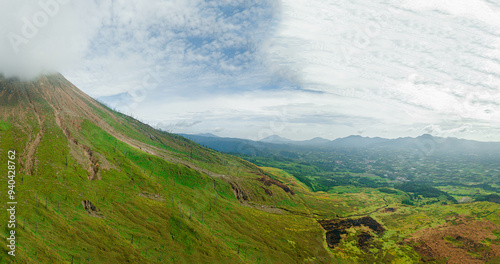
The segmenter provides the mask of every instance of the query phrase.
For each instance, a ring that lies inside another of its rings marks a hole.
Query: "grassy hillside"
[[[0,172],[3,176],[0,194],[3,209],[0,214],[1,238],[5,240],[9,235],[7,210],[8,151],[16,150],[16,228],[17,246],[15,258],[8,256],[6,247],[2,247],[0,263],[134,263],[417,263],[428,259],[432,263],[445,263],[447,256],[437,255],[438,249],[426,250],[432,237],[418,233],[442,235],[440,248],[453,247],[464,259],[498,261],[500,205],[488,202],[461,204],[427,203],[431,198],[422,197],[412,205],[404,204],[410,197],[405,191],[386,187],[336,186],[325,192],[312,192],[307,185],[280,169],[257,166],[247,161],[202,147],[182,137],[156,130],[128,116],[117,113],[88,97],[58,74],[29,82],[0,79]],[[352,174],[357,182],[378,179],[374,174]],[[474,226],[479,223],[483,227],[481,236],[469,235],[478,233]],[[457,229],[471,231],[458,237]],[[463,245],[476,245],[468,249]]]
[[[29,83],[23,83],[13,80],[1,80],[0,85],[0,154],[1,174],[7,175],[7,152],[14,149],[17,153],[16,198],[18,202],[16,230],[18,241],[15,260],[19,263],[275,263],[329,263],[332,259],[323,240],[323,230],[313,219],[273,208],[274,204],[294,207],[294,196],[275,186],[268,187],[258,180],[266,173],[254,165],[237,158],[206,149],[182,137],[158,131],[127,116],[114,112],[80,92],[58,74]],[[6,209],[1,211],[2,239],[6,239],[8,230]],[[83,201],[90,201],[99,211],[88,213],[84,208]],[[7,183],[1,190],[2,206],[6,204]],[[8,260],[7,248],[3,247],[0,262],[4,264]],[[244,193],[245,199],[238,200],[238,190]],[[266,193],[266,188],[273,192],[273,198]]]

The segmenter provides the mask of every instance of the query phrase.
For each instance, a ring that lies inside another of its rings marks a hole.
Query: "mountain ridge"
[[[272,135],[259,140],[254,140],[236,137],[218,136],[214,134],[210,133],[200,133],[196,134],[184,133],[176,133],[174,134],[189,136],[197,136],[210,137],[232,139],[248,140],[253,141],[258,141],[267,143],[282,144],[303,144],[309,142],[331,142],[347,140],[351,139],[374,140],[398,140],[413,139],[417,139],[444,140],[454,140],[474,142],[481,143],[500,143],[495,141],[484,141],[461,138],[453,137],[446,137],[434,136],[430,134],[425,133],[421,135],[413,137],[408,136],[404,137],[390,138],[386,138],[378,136],[372,137],[367,137],[359,135],[351,135],[344,137],[336,138],[332,140],[317,136],[313,138],[305,140],[294,140],[284,137],[277,135]]]
[[[427,134],[416,137],[403,137],[392,139],[377,137],[364,137],[357,135],[353,135],[333,140],[330,140],[318,137],[308,140],[296,141],[276,136],[267,137],[268,140],[259,140],[257,141],[246,139],[222,137],[214,138],[195,135],[183,134],[179,134],[203,145],[219,151],[239,153],[238,151],[228,151],[227,148],[219,148],[221,142],[226,143],[223,145],[228,146],[230,141],[239,146],[240,150],[245,145],[252,146],[258,149],[262,149],[268,147],[274,147],[271,145],[278,145],[292,147],[311,147],[334,148],[386,148],[409,149],[418,149],[424,151],[433,151],[439,149],[463,152],[470,151],[478,151],[482,149],[486,151],[494,152],[500,148],[500,142],[486,142],[462,139],[451,137],[437,137]]]
[[[302,203],[295,193],[311,194],[297,182],[272,173],[244,160],[208,149],[180,136],[157,130],[131,117],[114,111],[85,94],[61,75],[55,74],[40,77],[31,81],[0,78],[0,151],[16,150],[17,156],[16,200],[23,206],[17,211],[16,234],[19,239],[16,252],[17,261],[21,263],[169,263],[246,263],[245,259],[264,259],[269,262],[285,261],[291,263],[295,260],[315,257],[327,264],[332,258],[323,243],[321,226],[306,217],[291,216],[275,204],[283,203],[282,207],[291,210],[287,203]],[[306,234],[288,231],[283,227],[293,225],[294,220],[304,224],[312,231]],[[272,223],[274,230],[269,234],[259,223]],[[278,238],[286,236],[295,241],[294,247]],[[2,248],[1,263],[8,262],[6,248]],[[1,155],[0,164],[7,164],[7,155]],[[304,243],[298,238],[305,236],[314,243]],[[1,210],[0,219],[7,219],[6,210]],[[7,175],[4,165],[0,173]],[[6,240],[5,231],[0,236]]]
[[[131,117],[114,111],[83,93],[61,75],[51,75],[28,81],[0,78],[0,157],[0,164],[8,164],[8,151],[15,151],[17,171],[15,191],[16,207],[16,262],[23,263],[285,263],[374,263],[393,259],[402,263],[419,263],[427,257],[426,253],[399,238],[400,233],[411,239],[419,234],[409,235],[425,227],[441,224],[443,219],[452,219],[459,210],[474,215],[482,214],[499,223],[495,213],[499,211],[495,195],[480,196],[475,204],[456,204],[456,200],[445,192],[429,186],[407,184],[400,187],[400,166],[405,164],[392,144],[384,145],[386,141],[371,145],[376,140],[353,136],[344,140],[345,145],[368,145],[368,149],[330,151],[322,138],[305,142],[316,145],[302,146],[207,136],[181,136],[157,130]],[[430,152],[458,144],[455,140],[436,141],[424,138],[419,139],[420,145],[412,145],[417,139],[402,139],[395,145]],[[496,171],[483,172],[483,166],[474,166],[467,178],[490,177],[487,184],[470,186],[490,192],[497,189],[493,184]],[[212,150],[211,141],[230,152],[255,154],[256,158],[247,160]],[[397,159],[384,159],[382,155],[365,155],[369,149],[388,149]],[[391,165],[381,173],[371,170],[376,159]],[[3,246],[0,263],[12,262]],[[398,236],[387,233],[377,239],[371,231],[384,232],[384,227]],[[8,210],[1,210],[0,219],[9,220]],[[491,158],[486,167],[493,169],[498,159]],[[189,139],[204,139],[205,148]],[[328,154],[323,157],[314,155],[313,149]],[[413,152],[409,155],[418,164],[421,160]],[[7,166],[0,166],[0,174],[7,175]],[[270,163],[265,163],[266,155],[275,155]],[[475,144],[459,141],[463,145],[474,149]],[[6,230],[0,236],[5,241],[10,233]],[[491,237],[493,231],[480,230],[486,236]],[[369,255],[365,249],[377,248]],[[307,161],[316,161],[320,169]],[[467,225],[474,226],[478,222],[472,221]],[[420,217],[430,212],[429,217]]]

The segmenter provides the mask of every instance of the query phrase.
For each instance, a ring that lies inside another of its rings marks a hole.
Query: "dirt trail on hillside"
[[[93,123],[108,133],[114,136],[118,140],[128,145],[152,155],[158,156],[170,162],[180,164],[206,174],[213,178],[219,178],[226,179],[228,176],[215,173],[199,167],[192,163],[175,157],[169,154],[164,150],[158,148],[131,138],[117,131],[101,118],[93,113],[88,107],[83,100],[78,103],[79,100],[74,100],[69,94],[65,93],[60,95],[68,98],[76,104],[72,106],[77,108],[72,111],[77,111],[82,113],[86,117]],[[89,174],[89,179],[95,179],[99,174],[98,160],[92,152],[90,148],[80,143],[74,138],[71,135],[68,129],[64,125],[61,119],[59,109],[53,105],[50,101],[57,102],[57,98],[46,98],[49,103],[54,110],[57,124],[63,131],[67,138],[81,148],[88,160],[87,170]],[[91,103],[95,106],[108,113],[111,118],[118,122],[120,122],[114,115],[99,105],[93,103],[92,99],[84,94],[78,94],[85,100]]]
[[[52,93],[47,90],[42,91],[43,96],[52,108],[54,110],[55,120],[57,124],[62,130],[74,149],[81,149],[85,156],[80,157],[81,165],[86,166],[90,180],[96,179],[100,176],[98,153],[93,153],[92,149],[79,142],[71,133],[68,126],[72,124],[78,129],[79,117],[86,119],[114,137],[119,141],[132,147],[163,159],[168,162],[176,164],[180,164],[186,167],[200,172],[208,176],[214,180],[214,191],[218,191],[215,185],[215,179],[221,179],[227,182],[232,188],[236,198],[240,201],[243,206],[251,207],[268,212],[279,213],[283,213],[283,210],[270,206],[255,204],[251,203],[251,198],[240,185],[237,177],[217,173],[199,166],[195,162],[178,156],[166,150],[148,144],[132,138],[118,131],[113,127],[99,114],[95,112],[93,108],[99,109],[108,117],[118,123],[122,123],[122,120],[113,112],[96,102],[96,101],[73,86],[70,87],[76,94],[71,93],[70,91],[61,86],[61,91],[57,93]],[[138,130],[153,140],[162,141],[147,129],[139,126]],[[78,118],[73,119],[73,115]]]
[[[70,142],[74,144],[82,150],[86,158],[88,177],[89,180],[94,180],[99,177],[99,165],[98,160],[93,154],[92,150],[88,147],[82,144],[75,139],[71,134],[68,128],[65,127],[61,119],[60,115],[60,111],[52,104],[46,100],[54,110],[55,120],[57,124],[61,129],[66,137]]]
[[[382,210],[387,210],[389,206],[389,205],[385,197],[383,197],[383,201],[384,201],[386,205],[381,207],[377,208],[374,210],[370,212],[358,214],[346,216],[342,218],[348,218],[359,217],[370,216],[370,215],[378,212]]]
[[[28,91],[26,91],[27,98],[30,105],[33,109],[37,119],[40,129],[36,136],[34,140],[30,142],[27,142],[27,146],[22,154],[21,162],[23,162],[20,167],[20,174],[33,175],[34,170],[34,166],[36,162],[35,157],[35,153],[43,137],[44,133],[44,129],[43,122],[42,118],[34,104]]]
[[[192,162],[178,158],[170,154],[166,151],[139,141],[129,138],[122,134],[114,132],[117,139],[135,148],[143,151],[147,153],[161,158],[169,162],[182,165],[186,167],[203,173],[213,179],[218,178],[227,182],[232,188],[236,198],[239,200],[241,205],[270,213],[279,214],[283,214],[285,211],[280,208],[272,206],[251,203],[250,198],[239,185],[236,178],[234,176],[216,173],[207,169],[198,166]],[[214,190],[217,191],[214,181]]]

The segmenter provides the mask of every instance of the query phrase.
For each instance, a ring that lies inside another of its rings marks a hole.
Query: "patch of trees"
[[[475,200],[478,201],[484,201],[491,202],[495,203],[500,204],[500,196],[497,194],[491,194],[489,195],[479,195],[475,197]]]
[[[438,198],[442,197],[455,203],[457,202],[455,198],[451,196],[447,193],[428,185],[420,183],[412,182],[405,182],[407,183],[398,184],[394,186],[395,188],[405,192],[414,195],[410,195],[411,199],[413,200],[417,199],[418,195],[426,198]]]
[[[386,187],[388,186],[387,182],[374,179],[366,177],[353,177],[348,174],[344,176],[339,176],[321,177],[316,180],[320,186],[324,187],[324,189],[328,190],[333,187],[340,186],[349,186],[362,187],[375,188]]]
[[[395,190],[390,188],[387,188],[383,187],[385,188],[380,188],[377,190],[383,193],[392,194],[396,194],[399,192]]]

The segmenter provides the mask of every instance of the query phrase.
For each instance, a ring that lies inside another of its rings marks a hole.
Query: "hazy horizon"
[[[172,132],[175,134],[183,135],[204,136],[214,136],[220,138],[233,138],[238,139],[258,141],[262,141],[276,136],[281,139],[299,142],[302,141],[306,141],[316,139],[324,139],[332,141],[345,138],[351,137],[374,138],[390,139],[390,140],[394,139],[409,138],[416,138],[428,136],[431,136],[435,138],[454,139],[475,141],[485,143],[500,143],[500,141],[485,141],[469,139],[464,138],[452,137],[446,137],[448,136],[443,137],[433,136],[430,134],[423,134],[416,136],[409,136],[391,137],[393,138],[387,137],[380,137],[376,136],[372,137],[359,135],[360,134],[355,134],[334,138],[313,137],[311,138],[294,138],[296,139],[284,137],[276,134],[265,137],[260,139],[244,138],[237,137],[231,136],[226,136],[218,135],[215,133],[178,133]]]

